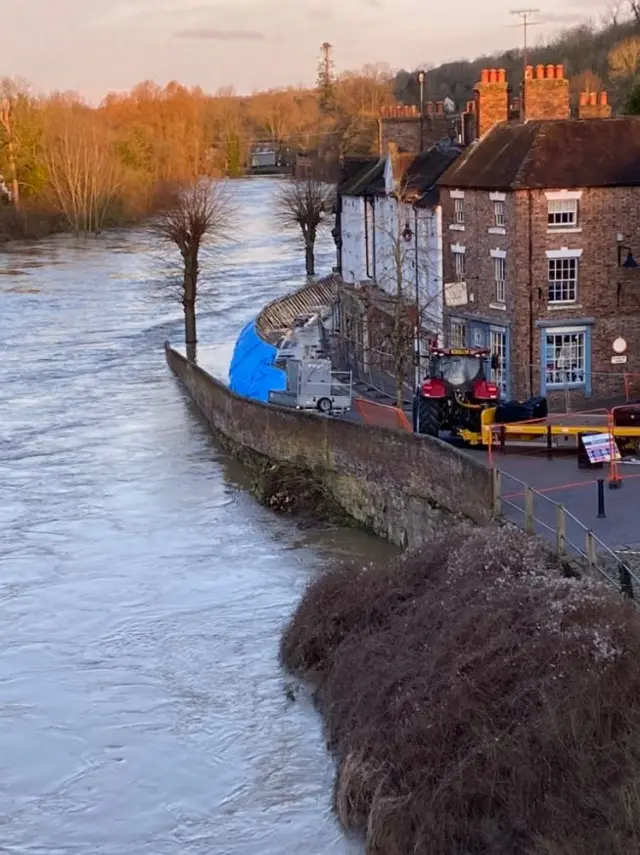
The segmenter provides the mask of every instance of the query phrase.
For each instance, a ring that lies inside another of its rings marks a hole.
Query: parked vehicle
[[[331,359],[317,354],[313,357],[303,359],[287,358],[285,365],[287,381],[285,391],[269,391],[269,403],[292,407],[299,409],[314,410],[326,415],[344,413],[351,409],[352,401],[352,373],[332,371]]]
[[[486,409],[496,407],[499,397],[498,386],[487,379],[487,365],[491,364],[489,350],[474,348],[433,348],[430,355],[428,372],[421,385],[417,388],[413,403],[414,432],[437,437],[441,431],[447,431],[474,445],[482,442],[482,414]]]

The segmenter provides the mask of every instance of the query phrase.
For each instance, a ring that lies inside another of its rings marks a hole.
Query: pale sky
[[[448,7],[439,0],[37,0],[35,0],[0,0],[0,74],[27,78],[38,90],[76,90],[95,103],[109,90],[123,90],[146,78],[162,84],[174,79],[186,85],[200,84],[207,92],[232,84],[239,93],[300,83],[309,84],[314,80],[320,43],[331,41],[337,70],[356,68],[368,62],[386,62],[395,69],[464,58],[520,44],[522,31],[512,28],[515,20],[508,10],[536,4],[493,0],[460,0]],[[560,27],[598,18],[607,0],[541,0],[538,19],[547,23],[532,30],[532,40],[557,31]]]

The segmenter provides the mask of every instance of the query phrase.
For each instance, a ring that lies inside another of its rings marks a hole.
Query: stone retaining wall
[[[483,464],[438,440],[266,404],[239,396],[166,344],[167,362],[213,429],[239,451],[249,449],[280,463],[285,462],[309,471],[319,478],[337,503],[355,520],[399,546],[413,548],[423,544],[454,515],[482,525],[490,521],[492,505],[491,472]]]

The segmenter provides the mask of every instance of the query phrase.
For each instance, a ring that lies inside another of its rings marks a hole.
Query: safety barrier
[[[541,534],[554,543],[556,554],[562,559],[577,557],[585,561],[590,571],[598,574],[627,598],[636,599],[640,594],[640,578],[623,558],[621,553],[614,552],[563,505],[554,501],[547,496],[535,490],[519,479],[494,467],[493,471],[494,497],[494,515],[508,520],[523,528],[528,535]],[[515,491],[505,491],[505,485],[516,485]]]
[[[353,402],[355,407],[363,422],[370,425],[397,430],[412,432],[412,427],[404,411],[400,408],[381,404],[367,400],[363,398],[355,398]]]

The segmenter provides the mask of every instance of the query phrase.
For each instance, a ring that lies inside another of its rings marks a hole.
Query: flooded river
[[[15,247],[0,255],[0,531],[0,852],[14,855],[143,855],[268,855],[360,852],[361,846],[342,837],[329,812],[332,768],[324,750],[319,719],[305,700],[288,701],[277,661],[278,635],[312,573],[339,554],[368,560],[382,545],[354,532],[305,533],[257,505],[247,493],[242,471],[215,447],[204,424],[164,365],[163,340],[181,341],[181,312],[162,279],[167,262],[141,233],[102,236],[88,241],[62,237],[33,246]],[[235,185],[245,227],[216,277],[206,266],[199,332],[205,366],[224,376],[237,332],[264,302],[303,283],[301,250],[275,235],[267,213],[275,184],[264,179]],[[331,239],[325,239],[319,253],[319,269],[328,270],[334,258]]]

